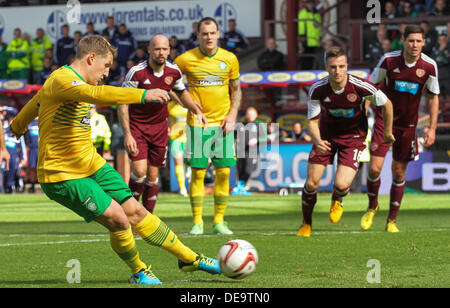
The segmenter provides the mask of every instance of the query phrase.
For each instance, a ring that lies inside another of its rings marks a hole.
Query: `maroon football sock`
[[[369,200],[369,209],[375,210],[377,208],[378,204],[378,194],[381,183],[380,177],[376,178],[378,179],[373,180],[370,178],[367,179],[367,192]]]
[[[397,217],[400,207],[405,188],[405,181],[398,183],[395,181],[392,182],[390,193],[390,206],[388,220],[390,220],[395,221]]]
[[[312,216],[313,210],[317,200],[317,191],[312,192],[308,192],[306,188],[303,188],[302,197],[302,207],[303,219],[304,223],[309,224],[307,225],[312,225]]]
[[[129,183],[129,187],[133,194],[133,195],[137,201],[140,201],[140,198],[143,193],[145,186],[145,178],[143,179],[138,179],[136,178],[132,175],[130,178]]]
[[[157,182],[155,183],[150,183],[146,181],[145,182],[145,186],[142,198],[143,198],[143,206],[152,214],[156,203],[159,190],[159,186]]]

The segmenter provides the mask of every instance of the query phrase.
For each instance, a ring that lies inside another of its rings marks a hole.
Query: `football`
[[[222,273],[226,276],[233,279],[242,279],[248,276],[255,270],[258,263],[258,255],[256,250],[253,245],[248,242],[248,241],[238,239],[232,240],[224,244],[219,250],[217,258],[219,262]]]

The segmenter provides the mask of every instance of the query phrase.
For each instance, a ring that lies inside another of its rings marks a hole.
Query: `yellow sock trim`
[[[110,232],[110,243],[112,248],[118,255],[130,268],[133,274],[137,273],[141,270],[148,267],[141,261],[139,257],[139,253],[136,247],[134,238],[130,227],[128,230],[119,231],[115,232]]]
[[[191,208],[193,216],[193,223],[195,224],[199,224],[203,225],[202,213],[203,205],[203,196],[198,196],[196,197],[190,197]]]
[[[167,225],[156,216],[148,212],[147,215],[143,220],[133,227],[138,234],[150,245],[163,248],[175,256],[180,260],[186,263],[192,262],[196,260],[197,254],[183,244],[178,238],[174,232],[167,227]]]

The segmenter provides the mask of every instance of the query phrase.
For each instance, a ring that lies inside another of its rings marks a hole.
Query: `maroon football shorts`
[[[417,141],[416,128],[414,127],[407,128],[393,127],[393,134],[396,140],[393,145],[392,149],[393,153],[393,160],[401,162],[407,162],[415,160],[415,159],[418,154],[418,148]],[[385,156],[389,149],[391,144],[384,141],[383,134],[384,130],[382,121],[376,121],[373,129],[372,140],[370,144],[370,151],[371,155],[376,156],[385,157]]]
[[[334,158],[337,152],[338,156],[338,165],[342,165],[347,166],[357,171],[359,167],[359,160],[361,153],[366,147],[365,138],[358,136],[341,136],[339,137],[334,137],[330,139],[324,139],[331,143],[331,151],[328,151],[322,154],[319,153],[315,145],[313,147],[310,153],[308,163],[316,164],[325,165],[333,164]]]
[[[136,142],[139,153],[135,156],[128,155],[132,161],[147,159],[149,164],[156,167],[162,168],[166,165],[168,138],[168,123],[166,119],[165,121],[155,124],[143,124],[130,122],[130,131]]]

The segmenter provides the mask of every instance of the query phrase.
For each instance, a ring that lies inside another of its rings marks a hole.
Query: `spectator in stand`
[[[298,31],[299,39],[302,43],[302,54],[314,54],[320,46],[322,32],[321,28],[317,24],[321,25],[322,21],[320,13],[316,9],[314,0],[304,0],[306,6],[298,12]],[[307,57],[303,56],[300,63],[301,69],[306,70],[312,69],[313,65],[314,57]]]
[[[391,49],[392,51],[401,50],[403,49],[402,37],[404,32],[407,25],[406,23],[401,23],[400,26],[398,33],[394,39],[392,41],[391,45]]]
[[[426,1],[429,1],[427,0],[413,0],[410,2],[412,2],[414,10],[420,15],[421,13],[426,11]]]
[[[173,49],[177,51],[177,56],[181,55],[182,54],[186,51],[186,48],[184,44],[180,41],[179,42],[178,38],[174,35],[170,37],[169,41],[171,50],[173,50]]]
[[[141,62],[147,61],[148,57],[148,55],[144,49],[140,47],[139,46],[136,50],[136,54],[133,60],[134,60],[135,64],[137,64]]]
[[[440,34],[438,37],[437,44],[438,45],[434,46],[432,52],[433,58],[436,62],[439,69],[438,79],[440,87],[441,93],[442,98],[445,100],[450,93],[450,45],[448,42],[446,34]]]
[[[277,50],[276,40],[271,37],[266,39],[266,50],[258,56],[257,61],[258,66],[259,70],[264,71],[277,71],[284,70],[284,54]]]
[[[379,28],[377,32],[377,40],[373,42],[369,43],[368,51],[369,49],[369,51],[365,56],[366,61],[368,61],[368,64],[371,71],[375,68],[378,63],[378,62],[384,54],[383,51],[382,42],[387,39],[387,31],[383,28]]]
[[[137,64],[133,59],[128,59],[126,62],[126,66],[125,71],[128,72],[133,66]]]
[[[192,32],[189,37],[187,41],[187,49],[192,49],[198,46],[199,44],[197,38],[197,36],[198,22],[194,22],[192,25]]]
[[[228,24],[228,29],[229,30],[224,33],[224,46],[227,50],[232,52],[236,54],[240,53],[243,49],[247,48],[249,45],[248,41],[245,35],[240,31],[236,29],[236,20],[234,19],[229,19]]]
[[[106,21],[107,27],[103,29],[102,34],[104,36],[108,36],[108,41],[110,42],[114,41],[115,38],[119,31],[118,27],[115,24],[115,22],[114,17],[110,16],[109,15],[106,19]]]
[[[382,14],[382,18],[388,18],[393,19],[391,18],[396,18],[397,16],[396,8],[394,2],[390,0],[389,0],[385,2],[384,10]]]
[[[279,140],[279,124],[275,122],[271,124],[270,120],[267,124],[267,135],[268,143],[277,143]]]
[[[450,45],[450,22],[448,22],[447,25],[447,32],[446,30],[447,35],[447,39]]]
[[[284,129],[281,129],[280,132],[279,136],[279,140],[285,142],[290,142],[291,140],[290,141],[290,136],[288,131]]]
[[[333,39],[328,39],[324,41],[323,41],[321,45],[322,45],[315,54],[313,69],[316,70],[325,70],[325,62],[326,50],[333,46],[337,46]]]
[[[175,60],[178,55],[178,53],[176,49],[172,48],[171,48],[169,53],[168,60],[173,63],[174,63]]]
[[[24,79],[28,80],[29,76],[30,69],[29,52],[29,46],[28,42],[21,37],[22,33],[20,28],[16,28],[14,31],[14,38],[9,44],[7,48],[8,66],[8,73],[9,79]]]
[[[125,78],[126,72],[126,71],[125,67],[119,66],[118,60],[114,59],[113,63],[110,69],[109,75],[108,76],[105,80],[105,84],[110,85],[117,86],[121,86]]]
[[[444,1],[446,0],[436,0],[433,7],[428,12],[428,16],[449,16],[450,14],[450,10],[448,4]]]
[[[79,41],[81,40],[82,36],[83,36],[81,31],[75,31],[74,34],[73,39],[74,37],[74,54],[76,54],[76,46],[77,46]]]
[[[100,33],[95,30],[95,26],[94,26],[93,22],[90,22],[86,24],[86,31],[83,36],[100,35]]]
[[[436,45],[437,41],[437,38],[438,34],[436,30],[430,26],[430,23],[426,20],[424,20],[420,22],[420,27],[424,30],[425,36],[425,45],[422,49],[422,52],[431,57],[432,55],[432,48]]]
[[[414,9],[412,2],[407,0],[408,1],[403,1],[402,8],[402,10],[398,17],[417,17],[419,16],[418,12]]]
[[[123,23],[119,25],[119,32],[115,39],[111,42],[114,47],[117,48],[117,58],[119,65],[123,67],[127,67],[127,60],[133,60],[136,54],[137,44],[136,40],[135,40],[130,31],[128,31],[127,26]]]
[[[381,44],[383,52],[384,53],[390,52],[391,50],[391,41],[388,39],[384,39]]]
[[[7,69],[7,55],[6,51],[8,46],[8,44],[4,43],[1,35],[0,37],[0,79],[6,79],[8,78]]]
[[[69,25],[65,24],[61,28],[62,37],[58,39],[56,45],[55,44],[56,52],[56,63],[61,66],[68,64],[69,64],[68,60],[69,56],[74,54],[74,38],[70,37],[69,33],[70,27],[69,29]]]
[[[288,142],[303,141],[310,142],[313,140],[312,139],[303,128],[301,122],[297,121],[293,123],[292,130],[289,134],[289,136],[283,141]]]
[[[40,72],[38,77],[37,84],[42,85],[43,85],[46,80],[52,72],[52,65],[53,63],[51,58],[45,57],[43,61],[43,70]]]
[[[36,38],[32,41],[30,50],[31,56],[32,79],[32,83],[35,84],[37,83],[40,75],[40,73],[43,69],[43,62],[46,55],[46,50],[52,50],[53,46],[49,39],[45,35],[45,31],[41,28],[36,29]]]
[[[6,147],[10,156],[9,166],[9,170],[3,170],[4,182],[4,192],[8,194],[12,194],[14,187],[19,193],[19,188],[16,184],[16,175],[19,170],[22,166],[27,160],[27,156],[25,143],[23,135],[18,141],[15,136],[11,134],[8,128],[11,121],[17,113],[17,109],[10,107],[4,107],[2,111],[6,111],[6,118],[3,124],[4,133],[5,137],[5,141]]]

